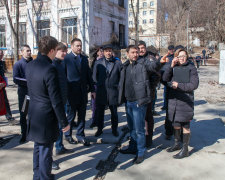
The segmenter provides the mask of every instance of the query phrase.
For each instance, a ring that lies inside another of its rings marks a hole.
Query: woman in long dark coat
[[[168,116],[169,120],[173,122],[175,142],[173,146],[168,149],[167,148],[167,152],[171,152],[182,149],[179,153],[173,156],[174,158],[179,159],[189,156],[188,146],[190,139],[190,122],[193,118],[194,114],[194,90],[198,88],[199,83],[199,79],[198,75],[197,70],[193,64],[188,59],[188,53],[183,49],[178,49],[175,54],[175,58],[173,60],[171,64],[165,71],[163,75],[163,81],[170,82],[171,86],[169,93],[168,102]],[[181,127],[183,131],[183,145],[181,148],[181,131]]]
[[[91,67],[92,73],[93,71],[94,65],[96,61],[104,57],[103,50],[103,49],[104,48],[100,47],[98,48],[97,48],[93,55],[93,59]],[[96,111],[96,105],[95,98],[94,100],[92,96],[91,98],[92,108],[92,122],[90,126],[90,128],[96,127],[97,126]],[[96,91],[97,86],[96,88],[96,85],[94,85]]]

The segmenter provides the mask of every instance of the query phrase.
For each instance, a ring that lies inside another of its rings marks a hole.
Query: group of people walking
[[[117,58],[113,57],[113,47],[110,45],[106,45],[97,49],[93,56],[93,61],[90,67],[88,57],[82,53],[82,43],[80,39],[76,38],[71,41],[71,52],[67,54],[67,44],[58,41],[49,35],[41,38],[38,44],[39,52],[36,60],[32,60],[30,48],[27,44],[22,47],[22,59],[15,63],[13,73],[14,82],[18,85],[18,90],[21,130],[22,136],[20,142],[23,143],[27,140],[34,141],[33,166],[34,175],[32,179],[52,179],[55,177],[51,174],[53,145],[55,141],[56,155],[73,152],[63,146],[63,134],[65,134],[65,139],[71,144],[81,143],[85,146],[90,146],[90,142],[85,137],[85,119],[89,91],[91,94],[93,115],[90,128],[97,127],[96,138],[102,135],[104,127],[104,114],[107,107],[109,108],[111,115],[112,136],[119,137],[118,126],[119,120],[117,110],[118,105],[125,104],[127,123],[130,135],[128,148],[119,150],[124,154],[134,154],[135,156],[133,163],[138,164],[143,162],[146,149],[152,146],[154,124],[153,109],[156,93],[157,86],[160,81],[166,86],[166,138],[169,139],[174,134],[175,144],[166,151],[171,152],[178,150],[182,150],[173,158],[183,158],[188,156],[188,146],[190,139],[190,123],[194,114],[194,91],[198,86],[199,81],[197,71],[195,67],[188,59],[188,52],[182,47],[177,49],[175,53],[172,51],[164,57],[157,59],[155,54],[147,51],[146,45],[144,41],[140,41],[138,45],[129,45],[126,50],[127,57],[127,61],[123,63]],[[26,115],[22,110],[25,95],[29,95],[28,121]],[[3,98],[2,92],[6,85],[4,79],[0,77],[0,98]],[[75,140],[72,135],[72,130],[75,125],[77,128]],[[77,123],[73,121],[77,115]]]

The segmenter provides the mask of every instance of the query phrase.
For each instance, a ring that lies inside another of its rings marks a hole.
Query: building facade
[[[157,0],[139,0],[139,14],[138,18],[139,30],[139,35],[142,36],[151,36],[156,34],[157,32]],[[129,0],[129,10],[128,14],[129,18],[129,32],[131,37],[135,35],[134,31],[135,29],[135,24],[133,12],[133,9],[136,15],[136,8],[137,0],[132,0],[134,1]],[[132,4],[131,4],[133,1],[133,7]]]
[[[20,0],[19,33],[19,39],[20,45],[27,44],[31,47],[33,54],[36,54],[38,50],[37,43],[41,36],[50,35],[63,42],[67,42],[70,48],[70,43],[73,38],[77,37],[81,39],[83,43],[83,50],[87,55],[93,46],[109,43],[112,38],[117,39],[119,47],[125,47],[128,43],[128,0]],[[13,41],[12,34],[6,14],[6,11],[2,1],[0,0],[0,49],[4,50],[6,55],[12,55],[13,49]],[[15,6],[13,0],[8,0],[12,21],[15,25]]]

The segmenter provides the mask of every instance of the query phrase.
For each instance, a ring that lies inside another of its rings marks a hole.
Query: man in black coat
[[[151,97],[151,101],[148,105],[146,115],[145,121],[146,137],[146,146],[148,149],[151,145],[152,143],[154,124],[154,120],[152,107],[156,96],[156,87],[160,80],[160,77],[159,72],[154,72],[153,74],[152,72],[149,78],[150,82]],[[140,50],[139,57],[140,58],[142,58],[147,61],[151,61],[152,62],[157,61],[155,57],[148,52],[147,53],[146,43],[143,41],[139,41],[138,46]]]
[[[68,85],[68,100],[71,107],[75,114],[78,113],[78,117],[77,130],[76,138],[78,142],[82,143],[86,146],[89,146],[90,144],[85,138],[85,132],[84,134],[85,124],[86,109],[88,97],[87,96],[89,91],[93,92],[92,93],[92,95],[95,99],[95,95],[93,81],[91,75],[91,69],[90,69],[87,57],[81,54],[82,47],[82,43],[80,39],[76,38],[71,41],[71,47],[72,51],[68,54],[67,55],[64,60],[64,68],[66,73]],[[65,134],[66,138],[67,141],[71,144],[76,144],[76,143],[72,137],[72,131],[73,119],[71,118],[69,124],[70,122],[71,127],[70,132],[69,132]]]
[[[103,128],[104,124],[104,115],[105,107],[108,105],[111,112],[111,116],[112,132],[114,136],[118,136],[119,135],[117,130],[118,124],[118,116],[117,112],[118,100],[118,87],[120,76],[121,66],[121,62],[113,57],[112,52],[113,54],[113,50],[111,45],[107,45],[103,48],[104,54],[104,58],[100,59],[95,63],[93,71],[93,79],[96,85],[96,115],[98,130],[95,135],[97,137],[101,135],[102,133]]]
[[[58,80],[56,68],[52,65],[52,61],[55,57],[56,53],[56,49],[58,42],[56,39],[50,36],[45,36],[40,39],[38,45],[39,49],[39,53],[37,59],[27,64],[26,72],[27,84],[30,100],[28,114],[28,131],[27,140],[34,141],[33,164],[33,170],[34,172],[33,179],[42,179],[47,180],[54,179],[54,177],[51,173],[52,165],[52,151],[54,142],[57,140],[59,133],[58,123],[61,123],[62,131],[64,132],[68,131],[70,127],[68,124],[66,117],[62,100],[60,93],[60,88]]]
[[[160,62],[155,62],[147,61],[143,58],[138,59],[139,53],[139,48],[134,45],[130,45],[127,49],[127,53],[128,59],[123,65],[119,85],[119,105],[125,102],[128,127],[129,127],[131,140],[130,140],[128,149],[122,150],[119,151],[124,154],[137,154],[133,162],[137,164],[142,163],[144,159],[144,154],[146,149],[145,146],[146,141],[145,134],[145,118],[147,106],[151,101],[152,97],[151,98],[150,78],[149,78],[152,73],[158,71],[160,67]]]
[[[23,105],[24,101],[26,95],[28,95],[27,84],[26,77],[25,73],[26,73],[26,65],[34,59],[31,56],[31,50],[29,46],[30,45],[23,45],[21,48],[22,57],[19,61],[14,64],[13,71],[13,79],[14,83],[18,85],[18,92],[17,90],[18,96],[19,108],[20,116],[21,134],[22,136],[20,140],[20,143],[24,143],[26,141],[26,137],[27,125],[26,115],[22,110]]]

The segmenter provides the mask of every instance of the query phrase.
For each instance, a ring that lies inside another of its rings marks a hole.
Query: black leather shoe
[[[60,169],[58,164],[54,161],[52,163],[52,169],[55,170],[59,170]]]
[[[61,150],[56,150],[56,155],[68,154],[73,152],[73,150],[71,149],[62,148]]]
[[[118,137],[119,135],[118,131],[116,130],[117,131],[112,131],[113,136]]]
[[[84,145],[85,146],[90,146],[91,145],[89,141],[85,139],[80,139],[82,140],[78,140],[78,143],[80,143]]]
[[[98,130],[95,134],[95,137],[99,137],[103,132],[102,130]]]
[[[139,164],[143,162],[144,160],[144,156],[139,156],[141,157],[135,157],[133,161],[134,164]]]
[[[71,144],[77,144],[79,142],[75,141],[72,137],[67,137],[65,138],[68,143]]]
[[[120,153],[125,154],[136,154],[137,152],[128,148],[129,149],[127,149],[122,150],[121,148]]]

